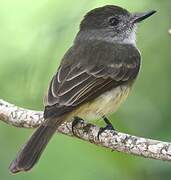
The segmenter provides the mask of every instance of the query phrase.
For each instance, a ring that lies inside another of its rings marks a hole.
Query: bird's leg
[[[106,116],[104,116],[102,117],[106,124],[106,127],[110,130],[115,130],[115,129],[112,124]]]
[[[78,125],[78,123],[83,122],[81,121],[85,121],[81,118],[76,116],[75,118],[74,116],[74,120],[72,122],[72,131],[73,135],[77,136],[76,135],[74,129],[74,127]]]
[[[115,132],[115,129],[112,124],[106,116],[104,116],[102,117],[106,124],[106,126],[105,127],[101,127],[99,131],[97,136],[99,140],[99,137],[101,134],[102,133],[106,130],[114,130]]]

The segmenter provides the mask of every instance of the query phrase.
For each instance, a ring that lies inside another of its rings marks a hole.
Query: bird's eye
[[[119,19],[115,17],[113,17],[109,19],[109,23],[111,26],[115,26],[119,23]]]

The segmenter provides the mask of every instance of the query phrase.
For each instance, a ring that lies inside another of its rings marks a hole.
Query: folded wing
[[[81,47],[75,47],[75,49],[71,50],[69,54],[65,56],[56,74],[51,81],[47,97],[45,112],[45,118],[52,116],[60,116],[66,112],[71,111],[77,106],[81,104],[91,100],[97,97],[104,92],[135,79],[138,73],[140,65],[140,57],[139,53],[136,48],[129,45],[127,48],[124,44],[118,50],[118,45],[115,47],[112,45],[106,48],[107,53],[104,58],[104,52],[101,51],[100,43],[93,48],[92,45],[90,46],[79,48]],[[125,53],[127,57],[119,57],[123,54],[117,54],[119,53]],[[131,56],[127,51],[129,51],[132,50]]]

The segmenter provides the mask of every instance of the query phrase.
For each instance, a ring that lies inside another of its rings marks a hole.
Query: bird
[[[128,96],[137,77],[138,76],[141,64],[141,55],[139,50],[136,45],[136,34],[137,24],[154,14],[156,11],[153,10],[141,13],[131,13],[127,10],[121,7],[113,5],[104,5],[106,6],[96,8],[88,12],[81,21],[79,30],[71,46],[64,55],[56,72],[51,79],[45,99],[44,117],[45,121],[41,124],[24,146],[22,147],[17,156],[10,165],[9,169],[13,173],[30,170],[38,161],[44,149],[60,125],[65,122],[73,121],[73,127],[81,119],[91,121],[95,119],[103,119],[107,126],[99,129],[98,138],[105,129],[115,129],[107,116],[116,111],[120,105]]]

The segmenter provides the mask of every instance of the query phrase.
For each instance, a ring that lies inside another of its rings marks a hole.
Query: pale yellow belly
[[[121,85],[123,86],[120,86],[104,93],[98,97],[94,100],[81,106],[74,111],[70,113],[69,118],[76,116],[77,116],[83,119],[88,120],[98,119],[105,115],[111,114],[112,113],[116,111],[119,106],[127,97],[131,88],[126,85]]]

